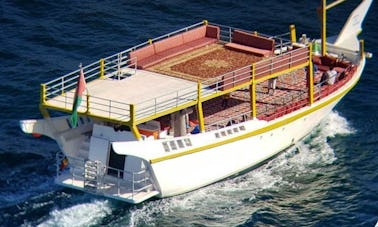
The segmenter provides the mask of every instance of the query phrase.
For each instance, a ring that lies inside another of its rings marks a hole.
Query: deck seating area
[[[235,50],[248,53],[254,54],[258,56],[264,57],[268,57],[273,55],[274,54],[275,42],[273,39],[266,38],[258,35],[245,32],[238,30],[234,30],[232,34],[232,42],[228,43],[225,44],[225,47]]]
[[[202,25],[202,26],[195,28],[179,34],[177,34],[159,41],[152,43],[146,46],[130,52],[129,54],[129,58],[132,59],[136,58],[136,64],[139,69],[144,69],[152,66],[163,61],[173,57],[196,49],[207,45],[215,43],[219,41],[220,29],[219,27],[211,25]]]

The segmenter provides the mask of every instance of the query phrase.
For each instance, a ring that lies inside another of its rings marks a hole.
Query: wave
[[[80,204],[60,210],[57,209],[50,212],[49,219],[37,226],[43,227],[46,226],[65,226],[69,227],[78,226],[89,226],[98,224],[103,218],[111,214],[112,210],[109,204],[109,200],[95,200],[95,201],[87,203]]]

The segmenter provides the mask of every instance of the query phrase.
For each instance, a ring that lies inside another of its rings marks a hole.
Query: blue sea
[[[147,40],[206,19],[212,22],[272,34],[289,32],[289,24],[296,24],[298,37],[302,33],[314,38],[319,37],[320,23],[315,10],[321,2],[312,0],[296,1],[209,0],[125,1],[95,1],[1,0],[0,5],[0,119],[0,226],[207,226],[377,226],[378,216],[378,66],[376,57],[368,60],[364,73],[358,85],[340,102],[332,113],[307,137],[294,148],[286,151],[271,161],[247,173],[180,196],[163,199],[151,200],[138,205],[133,205],[60,187],[54,184],[55,168],[55,154],[59,149],[56,143],[44,137],[38,139],[22,133],[19,127],[19,120],[41,118],[38,107],[40,84],[77,69],[80,63],[88,64]],[[364,38],[366,50],[378,55],[378,23],[376,19],[378,4],[373,3],[364,23],[360,38]],[[328,12],[328,30],[330,35],[338,33],[351,10],[360,2],[352,0]]]

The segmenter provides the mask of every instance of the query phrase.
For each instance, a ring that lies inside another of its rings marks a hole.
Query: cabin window
[[[177,140],[178,147],[180,148],[184,148],[184,144],[182,140]]]
[[[228,136],[229,135],[233,134],[232,130],[230,129],[228,129],[227,132]]]
[[[235,133],[239,132],[239,129],[237,128],[233,128],[233,130]]]
[[[175,141],[170,141],[170,146],[172,149],[173,150],[177,150],[177,145],[176,147]]]
[[[220,134],[219,133],[215,133],[215,137],[218,138],[220,138]]]
[[[187,138],[185,139],[184,140],[184,141],[187,147],[188,146],[192,146],[191,140]]]
[[[224,136],[226,136],[226,132],[225,131],[221,131],[221,135]]]
[[[164,148],[165,152],[169,152],[170,150],[169,146],[168,146],[167,142],[163,142],[162,144]]]
[[[245,126],[243,125],[238,128],[242,131],[245,131]]]

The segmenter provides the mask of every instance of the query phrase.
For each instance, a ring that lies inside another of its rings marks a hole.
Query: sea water
[[[209,226],[375,226],[378,219],[378,129],[377,125],[378,117],[378,79],[376,59],[368,60],[361,81],[336,107],[334,111],[309,135],[295,146],[264,165],[240,176],[222,181],[189,193],[165,199],[150,200],[138,205],[133,205],[60,187],[54,184],[55,168],[55,153],[59,148],[54,142],[44,137],[37,139],[22,133],[18,126],[18,120],[41,117],[38,109],[40,84],[77,69],[80,62],[85,65],[160,35],[206,19],[212,22],[273,34],[289,32],[289,24],[296,24],[298,37],[302,33],[310,37],[319,37],[319,21],[315,11],[319,1],[300,1],[182,1],[71,1],[23,0],[15,1],[5,0],[0,2],[0,75],[2,79],[0,85],[1,108],[0,116],[0,226]],[[361,38],[365,38],[366,50],[373,53],[377,52],[378,40],[377,22],[374,17],[378,12],[377,4],[373,3],[363,27]],[[347,1],[344,7],[332,9],[328,16],[328,34],[337,34],[347,17],[346,11],[352,9],[359,1]]]

